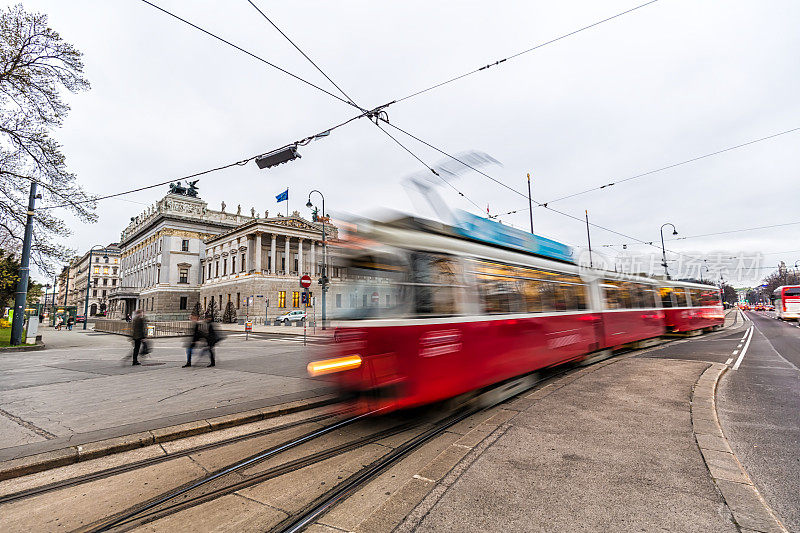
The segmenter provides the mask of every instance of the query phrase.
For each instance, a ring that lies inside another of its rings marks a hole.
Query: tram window
[[[484,305],[485,312],[488,314],[498,314],[524,312],[523,303],[519,293],[517,289],[517,285],[513,279],[488,276],[478,276],[478,286]]]
[[[672,298],[673,294],[673,289],[669,287],[663,287],[659,289],[662,306],[664,308],[669,308],[673,307],[673,302]]]
[[[796,297],[800,296],[800,288],[786,288],[783,293],[783,297]]]
[[[461,289],[458,265],[453,258],[438,254],[414,253],[411,258],[413,281],[415,292],[415,310],[416,314],[444,316],[457,313]]]
[[[525,279],[527,280],[518,280],[518,288],[519,292],[522,296],[522,300],[524,305],[524,310],[529,313],[535,313],[542,312],[542,301],[539,289],[539,284],[544,282],[536,280]]]
[[[587,310],[586,286],[584,285],[574,285],[575,300],[576,310]]]
[[[570,309],[572,304],[571,285],[559,284],[554,284],[554,307],[556,311],[564,311]]]
[[[681,288],[676,288],[673,293],[675,298],[675,307],[687,307],[688,303],[685,289]]]

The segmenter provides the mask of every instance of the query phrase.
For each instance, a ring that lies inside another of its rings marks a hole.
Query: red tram
[[[329,294],[337,308],[351,304],[336,329],[333,358],[308,364],[311,375],[332,374],[342,390],[382,402],[385,408],[406,408],[450,398],[541,369],[569,362],[583,360],[603,351],[639,345],[668,333],[720,327],[725,319],[717,287],[689,283],[671,282],[584,268],[571,262],[571,252],[566,246],[483,219],[468,219],[469,224],[446,226],[423,220],[406,218],[385,223],[370,222],[355,224],[342,243],[336,268],[344,269],[343,282],[332,286]]]

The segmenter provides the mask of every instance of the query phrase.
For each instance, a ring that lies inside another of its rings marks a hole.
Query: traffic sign
[[[306,288],[310,287],[312,281],[311,277],[307,275],[303,275],[300,279],[300,283],[301,287]]]
[[[371,296],[372,303],[378,304],[377,303],[379,302],[379,293],[377,292],[373,292]]]

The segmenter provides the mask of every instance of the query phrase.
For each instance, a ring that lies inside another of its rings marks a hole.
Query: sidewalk
[[[44,331],[47,349],[35,352],[3,353],[0,357],[0,461],[94,441],[320,396],[330,391],[326,381],[309,379],[305,366],[321,346],[305,346],[296,338],[285,339],[231,335],[218,346],[216,368],[205,368],[209,359],[195,358],[193,368],[180,368],[185,362],[184,339],[154,339],[152,353],[137,367],[130,366],[131,345],[126,337],[80,330],[67,331]]]

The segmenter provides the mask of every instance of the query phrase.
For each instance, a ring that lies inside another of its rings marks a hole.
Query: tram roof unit
[[[447,236],[490,245],[514,251],[521,252],[572,265],[576,265],[572,248],[560,242],[507,226],[498,222],[480,217],[464,211],[457,211],[454,215],[454,225],[449,225],[432,220],[408,216],[385,222],[386,225],[391,226],[422,230]]]

